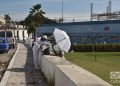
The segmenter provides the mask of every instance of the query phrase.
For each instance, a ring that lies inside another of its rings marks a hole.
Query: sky
[[[62,0],[0,0],[0,15],[3,16],[5,14],[9,14],[11,16],[12,20],[17,20],[15,21],[24,20],[24,19],[29,13],[31,7],[39,3],[42,5],[42,10],[47,14],[43,15],[45,16],[52,19],[59,18],[61,18],[62,16]],[[90,3],[91,3],[95,4],[93,5],[94,13],[101,13],[106,12],[106,8],[108,5],[108,1],[110,0],[63,0],[63,17],[67,22],[72,21],[74,18],[76,22],[77,21],[83,21],[90,20]],[[111,0],[112,2],[112,11],[120,11],[120,0]]]

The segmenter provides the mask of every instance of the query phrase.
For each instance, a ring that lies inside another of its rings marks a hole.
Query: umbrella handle
[[[59,40],[56,44],[66,39],[67,38],[62,38],[64,39]]]
[[[55,45],[52,45],[52,48],[56,56],[57,55],[58,55],[55,50],[53,46]]]

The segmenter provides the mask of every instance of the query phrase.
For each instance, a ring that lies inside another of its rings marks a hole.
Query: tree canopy
[[[9,14],[5,14],[4,17],[5,21],[7,22],[5,23],[10,23],[11,21],[11,16],[10,18]]]
[[[44,24],[56,24],[58,22],[54,19],[50,19],[46,17],[45,18]]]
[[[58,19],[50,19],[44,16],[45,12],[41,10],[41,4],[37,4],[35,5],[31,8],[30,9],[29,15],[26,17],[24,21],[20,21],[20,22],[23,26],[24,23],[27,27],[28,33],[34,33],[36,30],[36,28],[43,24],[53,24],[60,23],[64,20],[60,18]]]
[[[35,5],[31,8],[30,9],[29,15],[25,18],[25,25],[28,26],[28,33],[34,33],[35,32],[37,27],[44,23],[45,19],[44,14],[46,13],[42,11],[41,8],[41,4],[37,4]]]

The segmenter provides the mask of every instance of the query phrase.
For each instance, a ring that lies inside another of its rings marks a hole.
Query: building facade
[[[0,20],[1,24],[0,25],[6,24],[5,23],[5,19],[2,17],[0,17]]]
[[[67,32],[70,37],[72,44],[94,44],[92,43],[96,44],[101,43],[99,44],[106,43],[120,43],[120,20],[112,20],[108,21],[96,21],[80,22],[64,23],[54,24],[50,24],[44,25],[40,27],[37,29],[37,33],[42,34],[48,34],[48,35],[53,33],[54,29],[57,28],[61,29]]]
[[[11,31],[12,33],[12,37],[21,41],[21,40],[26,39],[28,38],[28,34],[27,31],[23,25],[17,25],[14,27],[10,27],[8,28],[4,26],[0,27],[0,32]],[[4,35],[0,34],[0,37],[2,35],[2,37],[6,36]]]

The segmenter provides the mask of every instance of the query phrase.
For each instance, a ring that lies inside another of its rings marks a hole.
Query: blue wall
[[[120,43],[120,20],[113,20],[109,21],[101,21],[85,22],[78,22],[68,23],[50,24],[44,25],[38,28],[37,32],[45,34],[43,33],[53,33],[54,29],[57,28],[61,29],[65,31],[69,34],[70,38],[71,38],[72,44],[78,44],[87,43],[85,44],[94,43]]]

